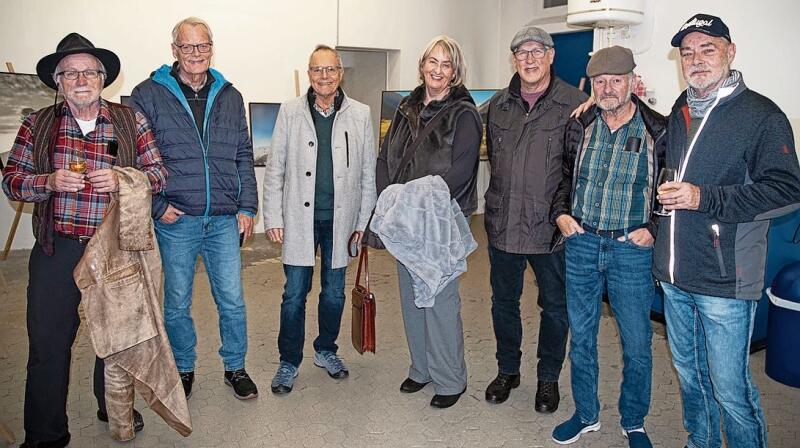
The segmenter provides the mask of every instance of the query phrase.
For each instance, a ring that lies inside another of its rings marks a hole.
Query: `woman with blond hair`
[[[418,66],[420,85],[401,101],[381,148],[377,163],[376,181],[378,192],[382,192],[391,184],[402,184],[428,176],[440,176],[447,185],[451,198],[455,200],[464,216],[469,217],[477,208],[476,184],[482,128],[480,117],[470,94],[463,84],[466,66],[461,49],[456,41],[446,36],[438,36],[431,40],[420,57]],[[415,301],[415,293],[408,267],[399,261],[397,265],[403,318],[411,359],[408,377],[399,388],[405,393],[415,393],[429,383],[433,383],[436,394],[430,403],[433,407],[446,408],[455,404],[466,389],[467,374],[464,356],[462,320],[460,313],[461,303],[457,277],[438,290],[433,298],[433,305],[420,307]],[[377,242],[373,234],[370,241]]]

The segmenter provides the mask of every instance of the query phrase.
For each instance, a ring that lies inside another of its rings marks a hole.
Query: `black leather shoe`
[[[134,409],[133,411],[134,431],[139,432],[144,428],[144,424],[143,417],[138,411]],[[97,414],[98,421],[99,420],[107,423],[109,419],[107,413],[99,410],[98,409]]]
[[[224,381],[226,385],[232,387],[235,397],[241,400],[256,398],[258,395],[257,387],[243,368],[235,371],[225,371],[224,376]]]
[[[62,448],[67,447],[71,439],[71,435],[69,433],[56,440],[43,442],[29,441],[25,441],[19,448]]]
[[[498,404],[505,402],[509,397],[511,389],[516,388],[520,385],[520,375],[510,375],[499,373],[495,379],[488,386],[485,393],[485,398],[487,402]]]
[[[538,381],[537,392],[535,398],[535,411],[541,413],[552,413],[557,410],[560,399],[559,391],[557,382]]]
[[[192,388],[194,380],[194,374],[193,370],[188,372],[179,372],[180,377],[181,381],[185,394],[187,400],[189,399],[192,393]]]
[[[466,391],[466,386],[462,392],[454,395],[443,395],[435,394],[430,403],[432,407],[444,409],[453,406],[459,399],[462,394]]]
[[[400,387],[400,391],[404,393],[414,393],[419,391],[425,387],[425,386],[431,382],[420,383],[415,381],[410,378],[406,378],[408,379],[404,380]]]

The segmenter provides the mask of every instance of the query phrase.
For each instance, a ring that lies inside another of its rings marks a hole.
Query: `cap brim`
[[[105,68],[106,72],[104,88],[113,83],[119,74],[120,68],[120,61],[116,54],[108,50],[100,48],[85,48],[53,53],[44,57],[37,63],[36,71],[38,76],[41,81],[53,90],[57,90],[58,88],[53,78],[53,75],[58,64],[64,57],[74,54],[86,53],[96,57],[102,63]]]

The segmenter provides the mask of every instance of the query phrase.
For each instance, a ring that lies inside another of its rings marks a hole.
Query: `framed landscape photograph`
[[[0,72],[0,158],[5,162],[20,126],[24,119],[30,114],[44,107],[54,104],[56,92],[48,87],[34,74]],[[59,97],[58,101],[64,100]]]
[[[258,103],[250,102],[249,107],[250,130],[253,149],[255,166],[265,166],[268,150],[269,150],[278,112],[280,108],[281,103]]]
[[[412,91],[402,90],[395,91],[383,91],[381,104],[380,127],[379,142],[382,144],[384,137],[388,131],[397,109],[402,99],[410,94]],[[488,108],[490,100],[497,90],[489,89],[476,89],[469,91],[472,97],[480,114],[483,125],[483,132],[480,150],[480,160],[488,160],[487,156],[486,137],[486,129]]]

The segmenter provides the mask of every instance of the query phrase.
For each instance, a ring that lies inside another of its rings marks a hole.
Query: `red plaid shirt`
[[[33,136],[32,129],[36,120],[36,114],[31,114],[24,121],[19,130],[3,173],[3,190],[9,198],[16,201],[33,202],[45,201],[52,195],[54,202],[55,231],[72,235],[92,236],[104,217],[110,198],[110,193],[97,193],[88,181],[80,192],[51,192],[46,187],[48,174],[36,175],[33,154]],[[101,106],[94,130],[85,137],[66,103],[62,109],[56,144],[51,162],[53,170],[68,169],[71,150],[77,148],[85,150],[87,165],[87,172],[114,167],[116,158],[108,153],[108,142],[115,139],[107,103],[101,99]],[[149,177],[153,194],[160,192],[165,182],[167,174],[149,124],[141,113],[136,112],[137,132],[136,151],[137,149],[136,166]]]

